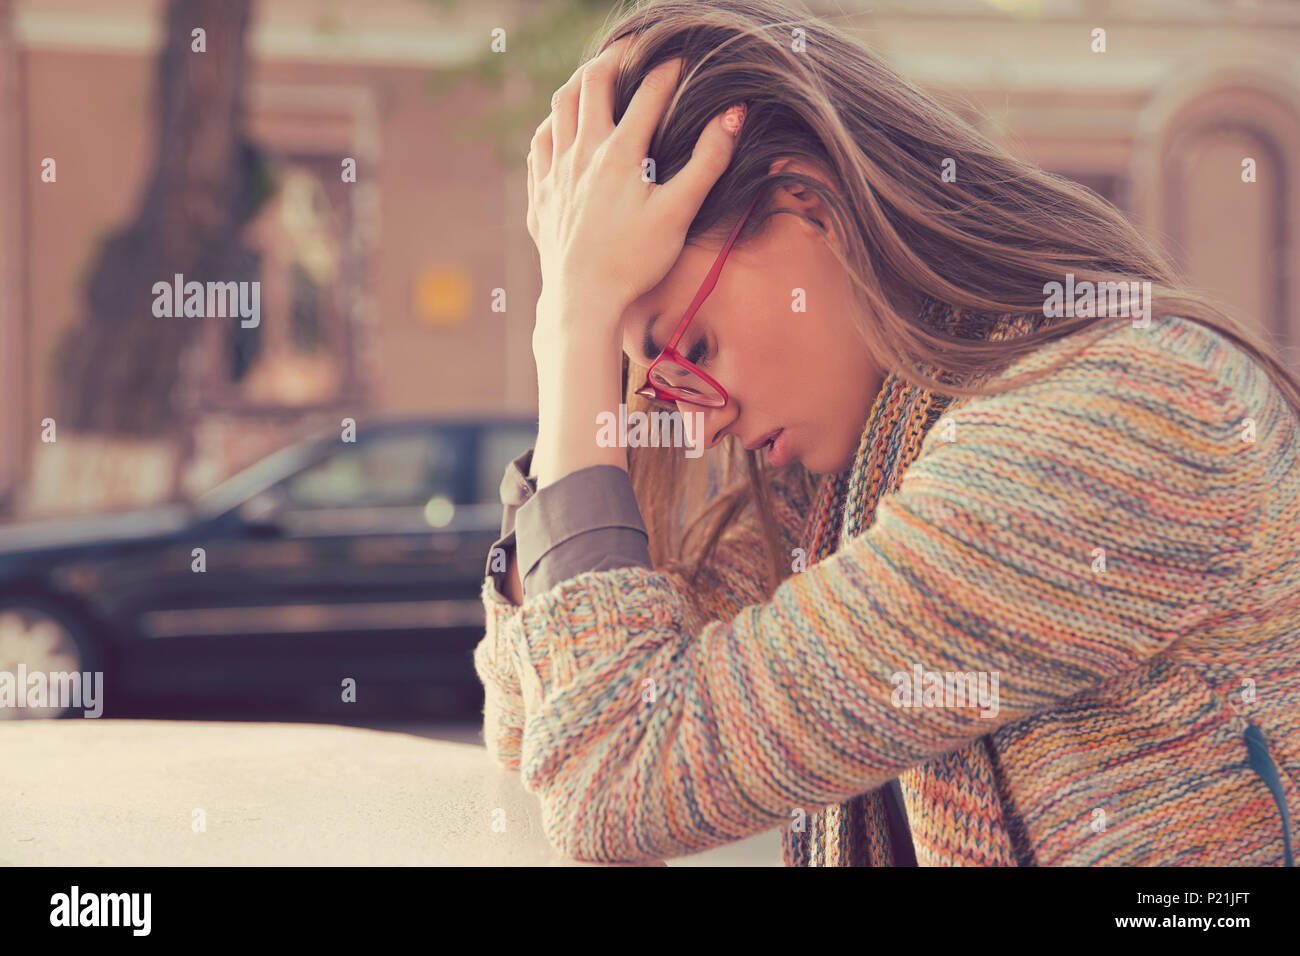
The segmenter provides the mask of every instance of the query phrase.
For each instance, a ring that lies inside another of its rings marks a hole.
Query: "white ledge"
[[[500,769],[482,747],[365,729],[315,724],[75,719],[0,722],[0,804],[0,865],[77,866],[116,865],[477,865],[582,866],[557,854],[543,837],[538,800],[524,790],[516,773]],[[206,830],[195,832],[196,809],[202,811]],[[504,821],[504,832],[494,831],[494,821]]]

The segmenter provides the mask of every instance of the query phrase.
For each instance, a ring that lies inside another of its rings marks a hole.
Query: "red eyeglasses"
[[[756,204],[756,198],[744,212],[722,248],[719,255],[690,304],[668,343],[648,369],[646,382],[635,394],[675,409],[678,401],[712,408],[723,408],[729,400],[723,387],[677,351],[676,346],[699,308],[714,288],[727,257]]]

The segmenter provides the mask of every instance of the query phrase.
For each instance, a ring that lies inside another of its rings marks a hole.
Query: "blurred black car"
[[[281,449],[195,500],[140,511],[0,526],[0,671],[103,671],[103,716],[172,716],[195,713],[241,716],[328,714],[340,719],[381,713],[462,714],[481,706],[481,689],[472,666],[472,651],[484,628],[480,594],[485,560],[500,527],[499,481],[507,462],[535,443],[536,420],[361,422],[354,443],[341,440],[340,430]],[[51,715],[0,707],[0,718]],[[344,681],[355,681],[355,702],[344,702]]]

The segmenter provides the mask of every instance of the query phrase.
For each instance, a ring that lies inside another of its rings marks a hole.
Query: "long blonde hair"
[[[1104,315],[1052,321],[1033,333],[1004,341],[956,338],[926,326],[898,303],[930,298],[972,315],[1043,314],[1045,285],[1073,272],[1077,282],[1151,282],[1150,316],[1179,315],[1217,331],[1252,355],[1300,415],[1300,381],[1255,332],[1183,282],[1173,265],[1150,245],[1115,207],[1085,187],[1017,159],[910,85],[869,49],[831,24],[775,0],[645,0],[618,8],[587,53],[590,57],[627,34],[635,34],[615,88],[615,120],[620,118],[645,74],[667,58],[685,59],[678,89],[649,148],[661,183],[684,166],[705,123],[740,100],[749,106],[733,159],[688,230],[687,243],[730,228],[756,195],[760,201],[738,242],[757,234],[776,211],[767,200],[784,183],[812,191],[826,204],[844,248],[833,245],[864,306],[857,320],[865,346],[911,384],[954,396],[995,394],[1055,371],[1056,366],[994,386],[963,387],[955,382],[994,374],[1049,342],[1095,325]],[[655,568],[675,568],[696,575],[728,527],[750,506],[758,508],[770,557],[769,592],[789,573],[767,500],[765,462],[731,436],[695,462],[666,449],[630,448],[629,470],[649,534]],[[799,158],[825,173],[836,189],[794,172],[767,173],[776,160]],[[624,358],[628,411],[650,410],[632,391],[644,381],[645,367]],[[947,160],[956,174],[952,182],[940,179]],[[939,380],[923,373],[922,364],[944,371]]]

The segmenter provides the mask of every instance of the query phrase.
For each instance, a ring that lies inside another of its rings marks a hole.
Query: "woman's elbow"
[[[566,858],[582,862],[611,865],[660,865],[665,854],[645,849],[637,845],[635,834],[642,832],[635,814],[627,809],[628,804],[613,798],[613,794],[566,790],[547,792],[535,790],[535,780],[527,780],[525,786],[539,795],[542,811],[543,832],[548,842],[555,851]]]

